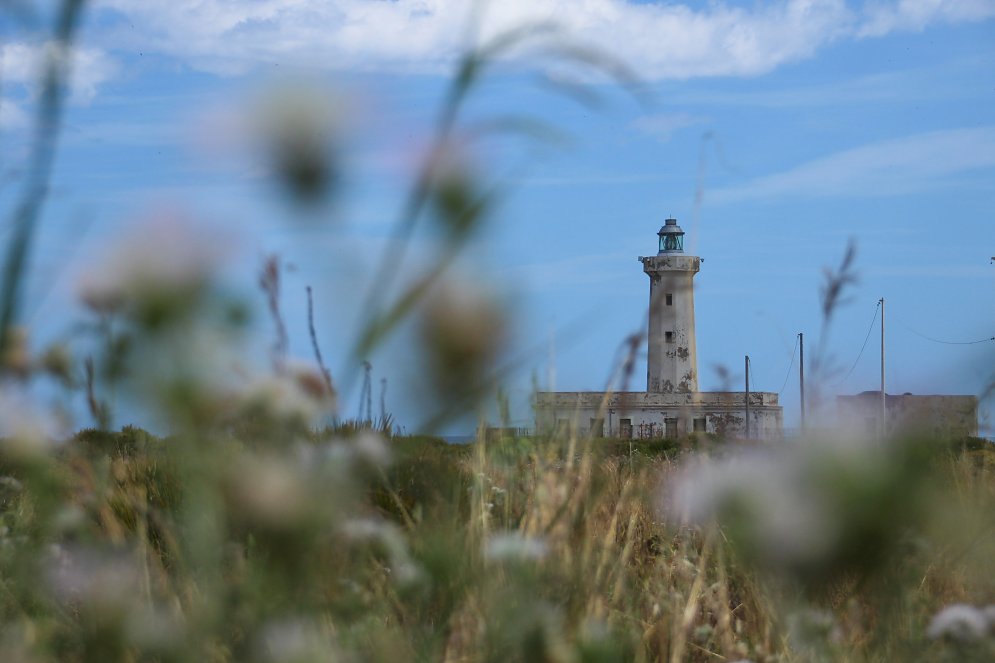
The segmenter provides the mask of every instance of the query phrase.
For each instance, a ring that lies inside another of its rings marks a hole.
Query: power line
[[[971,345],[985,343],[995,341],[995,337],[988,338],[972,341],[949,341],[932,338],[921,333],[912,328],[899,318],[896,318],[900,324],[912,333],[926,340],[937,343],[947,345]]]
[[[781,388],[778,393],[779,397],[781,395],[786,386],[788,380],[791,374],[791,370],[798,347],[798,336],[796,335],[796,339],[794,347],[789,364],[787,369],[785,378]]]
[[[855,369],[865,349],[872,331],[880,309],[880,300],[876,305],[873,317],[867,332],[865,339],[856,359],[845,377],[837,383],[837,385],[841,384],[848,379]]]

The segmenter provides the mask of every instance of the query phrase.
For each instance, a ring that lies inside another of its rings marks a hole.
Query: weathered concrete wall
[[[647,391],[657,393],[696,392],[698,388],[696,361],[693,276],[700,270],[700,257],[668,254],[639,258],[643,265],[644,271],[650,278],[650,297],[648,337]]]
[[[540,392],[536,397],[536,431],[542,433],[567,428],[584,435],[630,438],[653,438],[684,435],[695,431],[696,419],[699,431],[727,437],[744,437],[746,429],[744,392],[651,393],[633,392],[606,394],[598,392]],[[783,429],[782,409],[778,404],[778,395],[770,392],[750,392],[750,437],[756,439],[781,439]]]
[[[904,432],[940,436],[978,436],[978,398],[970,395],[886,395],[885,402],[886,415],[889,433]],[[880,391],[869,391],[857,395],[837,397],[837,409],[840,426],[846,429],[874,435],[880,428]]]

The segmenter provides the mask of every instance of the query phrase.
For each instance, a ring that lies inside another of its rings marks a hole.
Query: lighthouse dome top
[[[658,231],[659,239],[659,253],[664,254],[683,253],[683,249],[684,231],[677,224],[677,220],[673,218],[669,218],[665,220],[665,225]]]

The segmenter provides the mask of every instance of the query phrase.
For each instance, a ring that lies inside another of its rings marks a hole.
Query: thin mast
[[[745,436],[748,440],[750,437],[750,399],[749,376],[749,371],[750,367],[748,354],[745,358],[745,422]]]
[[[803,333],[799,333],[799,371],[800,393],[800,400],[801,430],[804,432],[806,425],[805,420],[806,414],[805,391],[804,358],[804,348]]]
[[[881,365],[880,370],[881,374],[880,379],[880,395],[881,435],[884,439],[887,430],[886,413],[885,374],[885,300],[882,296],[880,300],[881,310],[881,354],[880,361]]]

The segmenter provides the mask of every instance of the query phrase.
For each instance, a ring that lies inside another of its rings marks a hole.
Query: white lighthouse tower
[[[699,391],[697,367],[693,277],[700,271],[701,258],[684,254],[684,232],[674,219],[667,219],[659,232],[659,247],[657,255],[639,258],[650,281],[650,297],[648,317],[648,358],[646,391],[592,392],[536,392],[536,430],[542,433],[630,439],[677,438],[684,435],[709,434],[728,439],[739,437],[774,440],[781,438],[783,415],[778,393],[754,391]]]
[[[647,393],[685,393],[698,391],[695,330],[693,278],[700,268],[700,257],[684,255],[684,232],[671,217],[659,231],[659,251],[656,256],[639,258],[643,265],[644,272],[650,277],[650,296],[648,337]]]

